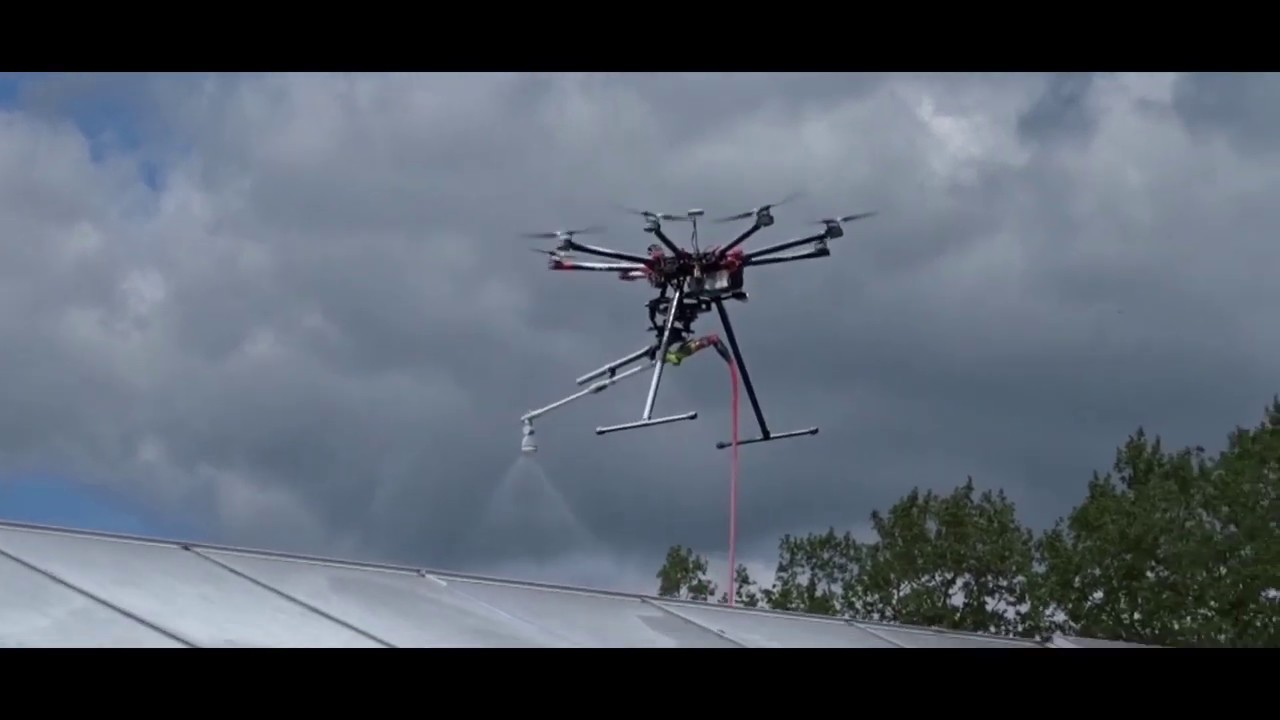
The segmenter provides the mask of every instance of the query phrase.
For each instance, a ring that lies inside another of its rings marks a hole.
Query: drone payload
[[[586,396],[599,393],[626,378],[652,367],[649,389],[639,420],[595,429],[598,435],[697,419],[696,410],[654,419],[653,412],[665,365],[677,366],[702,349],[713,348],[739,374],[761,433],[757,437],[735,442],[744,445],[819,433],[817,427],[778,433],[771,431],[765,419],[725,305],[725,300],[748,302],[743,280],[747,268],[830,256],[829,241],[844,236],[842,224],[872,216],[874,211],[818,220],[822,232],[746,252],[739,247],[755,233],[774,224],[772,209],[796,198],[794,194],[784,200],[713,221],[720,223],[754,219],[751,227],[726,244],[703,250],[699,248],[698,219],[706,214],[698,208],[681,215],[628,209],[645,220],[644,231],[654,236],[660,244],[651,244],[645,256],[577,242],[574,236],[601,233],[605,229],[597,226],[579,229],[526,234],[526,237],[558,240],[555,250],[534,250],[549,255],[549,270],[611,272],[624,281],[646,280],[659,294],[647,303],[650,326],[656,341],[578,378],[576,384],[586,389],[522,416],[522,453],[537,452],[533,421],[551,411]],[[692,226],[690,249],[679,248],[662,230],[662,221],[687,222]],[[725,340],[715,334],[695,338],[692,326],[699,316],[716,309]],[[581,262],[574,257],[574,253],[599,257],[613,262]],[[732,441],[716,443],[722,449],[736,445]],[[810,244],[809,250],[779,254]],[[646,361],[623,372],[624,367]]]

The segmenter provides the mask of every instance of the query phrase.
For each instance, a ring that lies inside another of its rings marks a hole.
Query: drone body
[[[644,230],[660,242],[649,246],[647,257],[577,242],[573,236],[601,232],[597,227],[527,235],[560,241],[556,250],[536,250],[550,256],[549,270],[611,272],[626,282],[646,280],[659,294],[647,303],[649,322],[657,342],[578,378],[577,385],[595,382],[581,391],[522,417],[522,452],[536,452],[532,421],[552,410],[589,394],[599,393],[623,379],[646,368],[640,365],[620,373],[619,369],[647,358],[653,369],[648,395],[640,421],[597,428],[597,435],[694,419],[697,411],[653,419],[652,412],[664,365],[677,365],[696,352],[711,346],[738,372],[759,426],[760,436],[736,442],[741,445],[818,433],[818,427],[774,434],[767,425],[724,304],[727,299],[746,303],[745,272],[747,268],[830,256],[828,241],[843,236],[842,223],[874,215],[865,213],[821,220],[822,232],[747,252],[738,247],[758,231],[774,224],[771,209],[795,197],[717,221],[726,222],[755,218],[752,226],[726,245],[700,250],[698,240],[698,219],[706,213],[698,208],[681,215],[629,210],[645,219]],[[692,326],[699,316],[716,309],[729,348],[716,334],[694,339]],[[662,220],[685,222],[692,224],[691,249],[680,248],[662,231]],[[570,253],[593,255],[613,262],[578,262]],[[807,245],[813,246],[805,251],[779,254]],[[731,447],[734,443],[719,442],[717,448]]]

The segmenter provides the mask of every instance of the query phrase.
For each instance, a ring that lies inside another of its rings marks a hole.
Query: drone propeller
[[[523,237],[539,239],[562,239],[571,238],[575,235],[582,234],[600,234],[606,229],[597,225],[584,228],[571,230],[563,230],[535,233],[522,233]]]
[[[792,193],[780,201],[760,206],[748,211],[734,215],[713,220],[718,223],[731,222],[751,218],[757,216],[761,213],[770,211],[773,208],[794,201],[800,197],[801,193]]]
[[[836,225],[873,216],[876,214],[876,211],[869,211],[867,212],[859,213],[836,218],[827,218],[816,221],[814,224],[825,225]]]
[[[562,252],[555,250],[549,250],[538,248],[530,248],[531,251],[537,253],[544,254],[554,259],[562,260],[572,258],[571,254]]]
[[[623,210],[630,213],[644,217],[647,219],[660,220],[689,221],[690,217],[688,214],[680,215],[669,213],[660,213],[644,210],[635,209],[628,207],[624,207]]]

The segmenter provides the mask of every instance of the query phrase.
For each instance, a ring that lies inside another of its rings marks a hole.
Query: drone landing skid
[[[773,433],[768,427],[749,372],[746,366],[736,333],[722,300],[715,298],[712,302],[719,316],[720,321],[742,384],[744,388],[760,431],[760,436],[750,439],[717,443],[716,447],[720,449],[758,443],[816,434],[820,431],[818,427],[814,427],[781,433]]]
[[[695,410],[684,414],[620,424],[612,426],[602,427],[598,427],[595,431],[597,435],[601,435],[628,430],[654,426],[676,422],[692,420],[696,419],[699,415]]]
[[[678,288],[671,304],[663,333],[658,344],[649,348],[645,352],[653,351],[656,355],[652,377],[642,417],[639,421],[597,428],[595,433],[599,435],[696,419],[698,415],[696,411],[659,418],[651,418],[664,367],[667,363],[665,352],[683,293]],[[639,357],[640,352],[627,357]]]
[[[774,433],[767,436],[763,436],[744,440],[740,440],[735,444],[740,446],[784,439],[808,435],[816,435],[819,431],[819,427],[812,427],[807,429],[792,431],[781,433]],[[736,443],[721,441],[716,443],[717,449],[723,449],[731,447]]]

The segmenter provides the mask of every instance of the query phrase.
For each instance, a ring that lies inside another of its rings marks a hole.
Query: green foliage
[[[708,563],[706,559],[689,548],[677,545],[669,549],[665,561],[656,576],[659,580],[658,596],[693,600],[706,602],[718,592],[718,585],[707,577]],[[761,596],[745,565],[737,564],[734,580],[734,597],[736,605],[748,607],[760,607]],[[728,594],[726,590],[716,601],[721,604],[728,604]]]
[[[1280,642],[1280,475],[1280,403],[1276,401],[1259,427],[1232,432],[1226,451],[1209,460],[1199,446],[1166,453],[1159,438],[1150,441],[1140,428],[1117,452],[1112,472],[1092,479],[1084,502],[1043,536],[1039,544],[1045,567],[1046,594],[1055,601],[1073,632],[1086,636],[1173,646],[1273,646]]]
[[[656,575],[659,581],[658,596],[705,601],[716,592],[716,585],[707,578],[708,565],[706,560],[691,549],[676,545],[669,549],[664,563]]]
[[[1017,522],[1012,504],[1000,493],[985,492],[975,500],[972,479],[947,497],[915,490],[892,507],[886,517],[874,512],[871,519],[880,539],[874,543],[859,543],[849,531],[838,535],[834,528],[802,537],[786,535],[779,542],[779,558],[772,587],[758,589],[741,565],[735,580],[737,604],[813,614],[856,617],[991,633],[1027,633],[1040,627],[1030,620],[1027,580],[1032,573],[1033,535]],[[668,560],[658,577],[685,577],[689,566],[705,572],[706,562],[679,545],[668,552]],[[708,580],[703,587],[716,588]]]
[[[824,615],[843,615],[847,607],[846,588],[851,587],[858,561],[859,545],[849,532],[837,536],[833,527],[824,533],[800,537],[784,535],[779,544],[779,557],[773,586],[762,591],[762,597],[769,608]]]
[[[871,521],[880,541],[864,547],[860,560],[861,567],[849,597],[851,614],[861,618],[993,634],[1033,634],[1041,630],[1040,604],[1033,602],[1030,591],[1034,569],[1034,535],[1017,520],[1014,505],[1002,492],[983,491],[978,497],[971,477],[947,497],[914,490],[883,515],[874,511]]]
[[[1170,646],[1274,646],[1280,643],[1280,397],[1274,398],[1261,425],[1232,432],[1225,450],[1212,459],[1199,447],[1168,451],[1140,427],[1117,451],[1112,470],[1105,475],[1094,474],[1082,503],[1038,538],[1018,521],[1013,503],[1000,491],[976,491],[972,478],[946,496],[914,489],[885,512],[870,514],[876,540],[866,543],[832,529],[802,537],[786,535],[778,542],[779,559],[771,587],[756,585],[742,565],[737,568],[735,595],[737,604],[996,634],[1035,636],[1057,631],[1084,636]],[[689,549],[675,546],[659,574],[660,594],[705,600],[716,595],[717,587],[705,577],[707,562]]]
[[[745,565],[738,564],[735,571],[734,582],[734,603],[739,606],[756,608],[761,606],[762,598],[756,583],[750,576]],[[727,591],[721,594],[717,602],[721,604],[728,604],[728,595]]]

